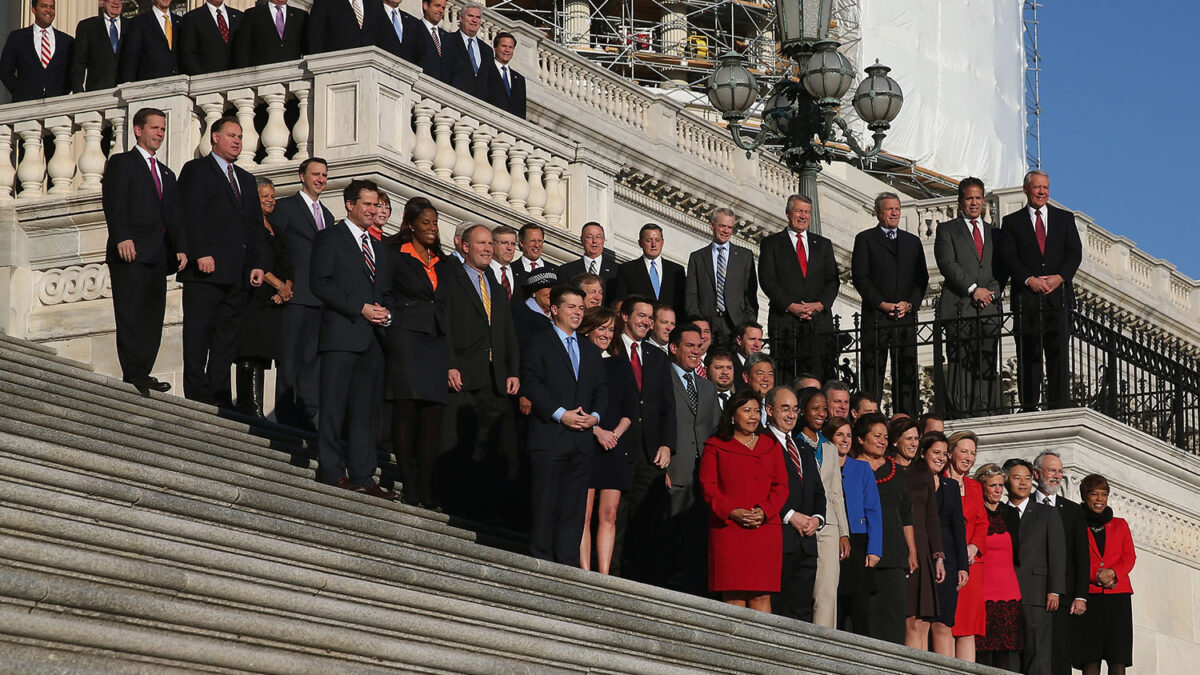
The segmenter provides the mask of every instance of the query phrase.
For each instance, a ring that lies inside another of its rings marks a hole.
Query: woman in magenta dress
[[[988,529],[987,511],[984,505],[981,484],[968,476],[976,460],[977,446],[977,437],[972,431],[959,431],[949,437],[950,459],[945,472],[945,478],[959,482],[966,533],[969,581],[958,593],[957,607],[951,631],[955,641],[955,657],[968,661],[975,661],[975,637],[985,634],[986,622],[983,589],[984,566],[982,556],[985,546]]]
[[[760,409],[758,400],[745,390],[734,395],[724,409],[715,435],[706,442],[700,461],[699,482],[705,501],[709,506],[709,590],[722,592],[724,602],[767,612],[771,612],[770,593],[779,591],[782,567],[782,532],[779,513],[788,495],[788,481],[782,448],[770,434],[760,433]]]
[[[985,603],[986,631],[975,639],[976,662],[1016,672],[1020,664],[1020,653],[1023,647],[1023,624],[1021,616],[1021,595],[1015,568],[1019,555],[1019,530],[1020,516],[1016,509],[1001,501],[1006,493],[1006,476],[1004,470],[996,464],[987,464],[976,471],[975,478],[982,486],[988,526],[982,558],[986,561],[983,577],[983,592]]]

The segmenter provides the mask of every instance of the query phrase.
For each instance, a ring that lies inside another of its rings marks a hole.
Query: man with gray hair
[[[734,231],[736,216],[730,208],[721,207],[714,210],[709,219],[713,239],[709,244],[691,253],[688,261],[685,285],[685,306],[687,315],[703,315],[712,319],[711,328],[713,344],[723,347],[731,346],[735,328],[745,322],[758,320],[758,287],[753,252],[730,241]]]
[[[495,59],[494,50],[479,36],[484,6],[477,2],[466,2],[459,15],[459,30],[450,34],[443,58],[450,66],[453,77],[451,84],[457,88],[480,99],[486,95],[482,88],[487,82],[486,66],[490,65]]]
[[[860,332],[862,389],[881,393],[889,355],[891,359],[894,412],[917,415],[919,383],[918,379],[916,333],[917,311],[927,289],[929,277],[923,247],[917,235],[899,230],[902,203],[895,193],[883,192],[876,197],[874,205],[877,225],[861,232],[855,238],[852,255],[852,281],[862,300]]]

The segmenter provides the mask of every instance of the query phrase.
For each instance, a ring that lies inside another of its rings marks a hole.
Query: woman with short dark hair
[[[1130,573],[1137,559],[1128,523],[1124,519],[1114,517],[1112,509],[1108,506],[1109,484],[1101,474],[1091,474],[1080,482],[1080,491],[1089,537],[1089,595],[1086,612],[1077,618],[1076,632],[1075,667],[1081,669],[1085,675],[1099,675],[1101,660],[1107,662],[1109,675],[1121,675],[1132,665],[1133,637]]]

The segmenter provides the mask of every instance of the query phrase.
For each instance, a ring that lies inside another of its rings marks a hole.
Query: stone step
[[[153,659],[135,659],[129,655],[109,650],[69,648],[61,642],[53,640],[57,635],[52,634],[50,640],[44,642],[31,639],[27,642],[18,642],[0,637],[0,672],[27,675],[185,675],[197,672],[195,667],[183,668],[164,661]],[[4,617],[4,603],[0,600],[0,617]],[[224,669],[220,671],[205,669],[205,672],[231,672]],[[23,616],[12,620],[25,620]]]
[[[41,353],[53,356],[58,354],[57,350],[51,347],[35,342],[12,337],[0,330],[0,348],[6,346],[21,347],[41,352]]]
[[[94,372],[94,367],[90,364],[60,356],[51,348],[26,341],[20,341],[4,336],[0,338],[0,349],[26,355],[43,360],[44,362],[72,368],[87,372]]]

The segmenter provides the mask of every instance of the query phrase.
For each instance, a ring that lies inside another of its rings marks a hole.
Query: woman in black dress
[[[614,337],[618,332],[619,316],[613,310],[603,307],[593,307],[586,310],[578,332],[592,341],[602,352],[608,393],[608,408],[600,413],[602,422],[592,429],[596,439],[589,480],[584,529],[580,552],[581,568],[590,571],[592,550],[591,517],[599,492],[599,504],[595,538],[596,570],[602,574],[609,574],[615,539],[615,524],[621,493],[629,489],[630,483],[626,453],[621,438],[630,426],[638,406],[630,370],[622,359],[612,357],[615,352]]]
[[[447,399],[450,346],[446,331],[446,286],[440,280],[448,280],[450,271],[439,245],[438,215],[428,199],[415,196],[406,203],[399,232],[384,239],[392,262],[393,274],[392,292],[395,322],[386,332],[387,356],[386,395],[392,402],[393,443],[404,481],[403,495],[407,503],[440,510],[433,491],[433,471],[440,440],[441,417]]]
[[[1108,675],[1123,675],[1132,664],[1133,644],[1133,626],[1131,598],[1133,592],[1129,577],[1136,561],[1136,555],[1129,526],[1125,520],[1114,516],[1108,501],[1110,490],[1107,479],[1100,474],[1090,474],[1080,482],[1080,492],[1088,530],[1089,552],[1089,594],[1086,613],[1076,619],[1076,639],[1074,665],[1086,675],[1100,675],[1101,661],[1106,662]]]
[[[285,249],[282,237],[276,235],[268,219],[275,209],[275,190],[272,180],[259,177],[257,186],[266,234],[265,247],[267,254],[264,283],[253,291],[244,313],[240,330],[236,367],[237,411],[256,417],[263,417],[264,370],[269,368],[277,357],[281,338],[284,306],[293,296],[291,263]]]
[[[907,578],[906,612],[906,645],[924,651],[928,643],[929,620],[940,615],[940,599],[936,589],[947,578],[936,495],[940,480],[938,473],[944,466],[948,448],[944,434],[932,431],[919,441],[917,452],[908,468],[908,480],[912,505],[914,531],[918,568]],[[931,460],[940,464],[935,471]]]

